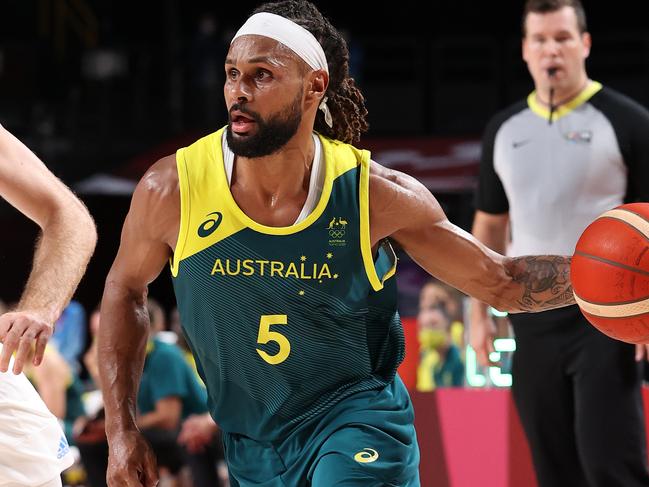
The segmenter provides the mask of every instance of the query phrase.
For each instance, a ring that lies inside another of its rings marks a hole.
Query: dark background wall
[[[228,3],[211,1],[3,0],[0,4],[0,121],[38,154],[70,186],[96,172],[115,172],[136,158],[145,167],[163,146],[170,154],[180,142],[209,132],[226,122],[222,98],[222,62],[230,37],[258,2],[242,1]],[[530,92],[532,85],[520,55],[520,16],[523,2],[505,0],[496,2],[463,1],[425,2],[314,2],[346,35],[350,44],[353,74],[366,96],[371,128],[366,138],[479,136],[491,114]],[[590,76],[649,105],[649,30],[638,10],[643,2],[585,2],[595,45],[588,65]],[[77,297],[90,309],[99,301],[105,275],[117,248],[122,221],[130,203],[128,198],[80,194],[97,220],[101,241]],[[37,228],[0,201],[0,265],[5,269],[0,284],[0,298],[16,300],[28,272]],[[471,195],[440,195],[451,211],[466,215]],[[170,307],[173,301],[167,271],[150,289]]]

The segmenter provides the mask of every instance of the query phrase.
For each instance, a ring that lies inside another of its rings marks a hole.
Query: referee
[[[487,127],[484,137],[473,234],[492,249],[509,255],[544,254],[573,255],[576,242],[585,227],[601,213],[624,202],[649,201],[649,112],[630,99],[588,78],[584,64],[592,46],[580,0],[527,0],[523,17],[523,57],[534,81],[535,89],[527,98],[495,116]],[[649,486],[641,390],[642,377],[640,361],[645,354],[644,346],[635,347],[606,337],[589,324],[576,306],[532,314],[519,314],[510,316],[518,345],[513,360],[513,396],[530,445],[539,487],[626,487]],[[472,300],[470,340],[481,364],[488,366],[495,328],[483,303]]]

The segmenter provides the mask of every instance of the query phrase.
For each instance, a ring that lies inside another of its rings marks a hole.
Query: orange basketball
[[[602,214],[585,229],[577,243],[571,266],[571,279],[576,300],[583,314],[595,327],[608,336],[629,343],[649,343],[649,203],[634,203],[619,206]]]

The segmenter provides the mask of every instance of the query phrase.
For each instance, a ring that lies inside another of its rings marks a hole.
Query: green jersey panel
[[[297,425],[322,413],[355,392],[382,388],[392,380],[404,353],[404,338],[396,306],[396,284],[392,276],[397,262],[388,241],[381,243],[375,260],[370,252],[368,195],[369,153],[320,137],[326,162],[324,186],[320,202],[306,220],[290,227],[266,227],[250,220],[236,205],[229,190],[223,166],[220,131],[177,153],[181,193],[181,233],[172,264],[174,285],[183,327],[208,391],[211,413],[223,430],[260,440],[273,440],[287,436]]]

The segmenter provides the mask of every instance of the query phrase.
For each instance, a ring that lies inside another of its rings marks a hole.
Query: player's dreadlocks
[[[305,0],[284,0],[277,2],[270,2],[257,7],[253,13],[267,12],[282,16],[296,23],[311,32],[321,45],[327,58],[329,73],[329,84],[326,94],[328,98],[327,102],[333,119],[333,128],[326,125],[322,111],[318,110],[315,122],[315,130],[324,135],[348,143],[357,142],[360,138],[361,134],[367,131],[369,125],[366,120],[367,112],[362,94],[349,74],[349,52],[346,42],[340,33],[320,12],[313,4]]]

